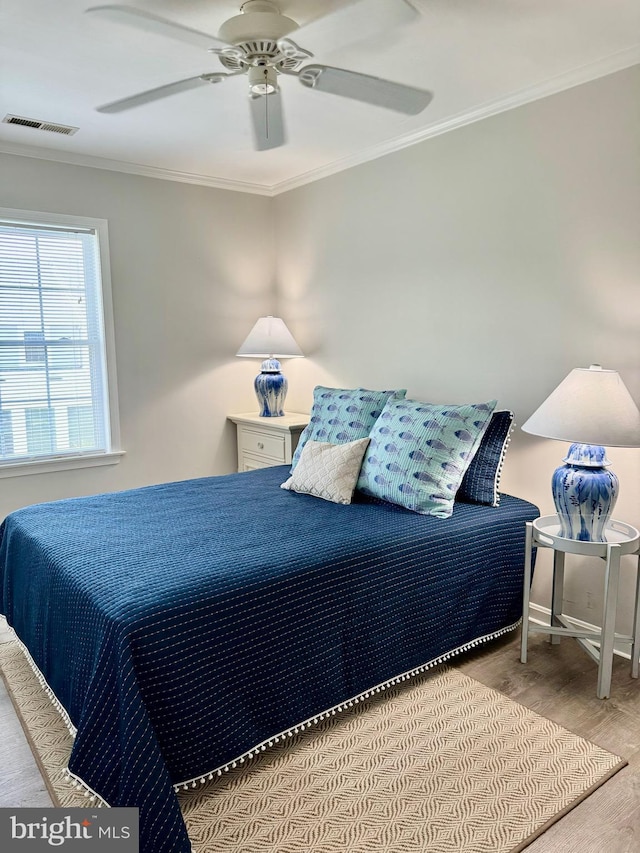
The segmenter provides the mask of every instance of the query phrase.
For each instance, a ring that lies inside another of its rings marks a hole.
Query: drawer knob
[[[264,450],[264,443],[262,442],[258,442],[258,448],[262,450],[263,448]]]

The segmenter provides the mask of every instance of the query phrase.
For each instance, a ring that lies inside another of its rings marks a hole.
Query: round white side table
[[[549,515],[526,523],[525,557],[521,651],[520,662],[526,663],[529,632],[542,632],[550,635],[552,645],[559,643],[562,636],[573,637],[598,664],[597,697],[604,699],[610,695],[614,642],[631,644],[631,676],[638,679],[640,650],[640,532],[626,523],[611,519],[605,527],[605,542],[588,542],[565,538],[560,535],[560,523],[557,515]],[[602,558],[605,563],[604,588],[604,604],[600,631],[595,632],[577,629],[562,612],[565,557],[566,553]],[[551,548],[554,553],[550,626],[545,626],[533,622],[528,618],[532,567],[532,552],[534,547]],[[620,557],[626,554],[638,554],[638,566],[632,636],[615,633],[615,626],[619,581]]]

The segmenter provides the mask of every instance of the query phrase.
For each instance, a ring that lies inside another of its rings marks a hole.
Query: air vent
[[[15,115],[7,114],[2,121],[4,123],[29,127],[35,129],[57,133],[65,135],[73,135],[78,131],[79,127],[68,126]]]

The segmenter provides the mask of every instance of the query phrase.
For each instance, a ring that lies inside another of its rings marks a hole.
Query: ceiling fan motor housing
[[[276,6],[267,0],[247,0],[241,8],[241,14],[235,16],[223,23],[219,30],[218,35],[220,39],[230,44],[239,44],[245,42],[257,40],[277,40],[297,29],[299,25],[291,19],[280,14]]]

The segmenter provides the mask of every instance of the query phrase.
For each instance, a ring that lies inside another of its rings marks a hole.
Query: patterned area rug
[[[179,795],[195,853],[419,853],[515,853],[525,848],[532,840],[625,765],[624,761],[451,668],[440,668],[354,706],[282,742],[220,778]],[[0,644],[0,668],[54,801],[65,807],[90,805],[83,795],[70,785],[63,771],[73,740],[16,643]]]

